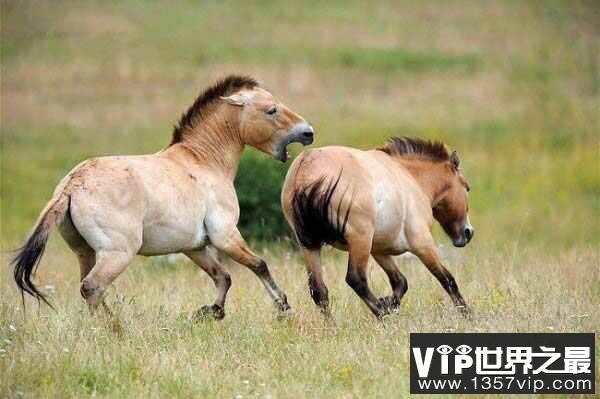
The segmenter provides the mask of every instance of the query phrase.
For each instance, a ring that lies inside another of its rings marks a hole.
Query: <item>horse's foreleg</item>
[[[199,309],[195,314],[195,318],[202,318],[207,316],[211,316],[218,320],[224,318],[225,314],[224,310],[227,293],[231,285],[231,277],[211,254],[205,249],[198,251],[187,252],[185,253],[192,261],[206,272],[212,279],[217,290],[217,297],[214,304],[211,306],[206,305]]]
[[[211,242],[215,247],[229,256],[235,261],[247,267],[254,272],[263,284],[279,310],[283,312],[290,310],[286,295],[276,284],[271,275],[265,261],[253,253],[248,247],[245,241],[236,228],[227,235],[219,235],[215,237],[211,237]]]
[[[380,306],[379,301],[373,294],[368,285],[367,277],[368,261],[370,256],[371,246],[371,242],[364,240],[355,240],[357,241],[348,240],[348,248],[349,256],[347,273],[346,278],[347,283],[365,303],[377,318],[381,318],[387,312]]]
[[[331,316],[329,306],[328,289],[323,279],[322,272],[320,254],[320,249],[315,250],[303,249],[303,254],[306,262],[306,266],[308,277],[308,283],[310,294],[314,302],[321,310],[324,316],[328,318]]]
[[[468,315],[470,313],[468,307],[459,290],[457,283],[452,275],[443,265],[435,246],[428,246],[412,251],[425,265],[431,273],[435,276],[451,298],[454,303],[464,315]]]
[[[380,265],[387,275],[393,292],[392,296],[384,297],[379,299],[381,305],[391,310],[399,308],[401,299],[404,296],[408,289],[408,283],[406,277],[401,273],[395,260],[392,256],[386,255],[375,255],[374,257],[377,263]]]

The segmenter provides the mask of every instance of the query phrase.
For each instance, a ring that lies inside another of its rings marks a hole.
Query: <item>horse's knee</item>
[[[218,280],[223,289],[227,291],[231,287],[232,281],[230,276],[227,272],[223,272],[223,274],[219,276]]]
[[[309,280],[309,288],[310,294],[313,300],[316,304],[320,306],[324,306],[328,304],[328,290],[326,286],[315,279],[311,277]]]
[[[270,273],[267,265],[265,261],[259,258],[256,258],[244,264],[246,266],[256,275],[260,278],[266,278],[270,276]]]
[[[367,280],[361,276],[357,273],[349,270],[346,276],[345,281],[358,295],[362,297],[366,295],[368,291]]]
[[[397,286],[398,295],[401,297],[405,295],[408,290],[408,282],[405,276],[401,275],[401,277]]]
[[[96,306],[99,302],[102,296],[104,289],[97,284],[91,279],[86,277],[82,281],[80,287],[80,292],[83,298],[89,305]]]

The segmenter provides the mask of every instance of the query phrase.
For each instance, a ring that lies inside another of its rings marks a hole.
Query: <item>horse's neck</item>
[[[217,172],[221,172],[228,180],[234,181],[240,160],[244,147],[244,145],[240,138],[239,134],[231,129],[231,125],[225,121],[221,123],[206,123],[194,128],[194,131],[190,132],[184,136],[180,144],[180,148],[191,153],[194,158],[194,165],[189,165],[194,167],[211,168]]]
[[[422,160],[400,160],[401,165],[410,173],[429,198],[433,206],[437,201],[439,196],[444,190],[446,186],[447,178],[444,165],[441,163],[434,163]]]

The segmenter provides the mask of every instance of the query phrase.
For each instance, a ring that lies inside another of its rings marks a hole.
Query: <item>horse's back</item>
[[[64,188],[70,197],[70,211],[73,224],[92,248],[97,249],[117,246],[125,247],[143,254],[169,253],[181,249],[193,248],[205,241],[205,232],[201,228],[206,206],[194,179],[174,162],[155,155],[137,155],[133,156],[113,156],[94,158],[79,165],[65,178]]]
[[[349,147],[339,146],[327,146],[320,148],[305,150],[295,159],[287,174],[283,192],[284,196],[288,196],[292,186],[300,186],[307,185],[321,178],[330,179],[340,177],[340,183],[345,183],[356,187],[355,192],[373,190],[378,182],[389,174],[389,168],[383,164],[377,155],[372,151],[365,151]]]

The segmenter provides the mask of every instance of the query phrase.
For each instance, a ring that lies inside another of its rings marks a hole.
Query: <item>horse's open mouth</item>
[[[304,146],[312,144],[313,140],[314,132],[312,127],[308,124],[304,122],[299,124],[295,126],[287,136],[282,139],[278,146],[275,156],[275,158],[279,160],[284,163],[289,159],[289,151],[287,148],[288,145],[292,143],[300,143]]]
[[[294,140],[290,141],[286,144],[283,146],[279,148],[281,148],[276,156],[276,160],[277,159],[284,163],[288,160],[290,156],[290,152],[287,147],[287,145],[294,143],[300,143],[304,146],[308,145],[312,143],[312,138],[310,141],[306,140]]]
[[[290,154],[289,151],[286,146],[285,148],[284,146],[283,153],[278,158],[281,162],[286,163],[289,158]]]

